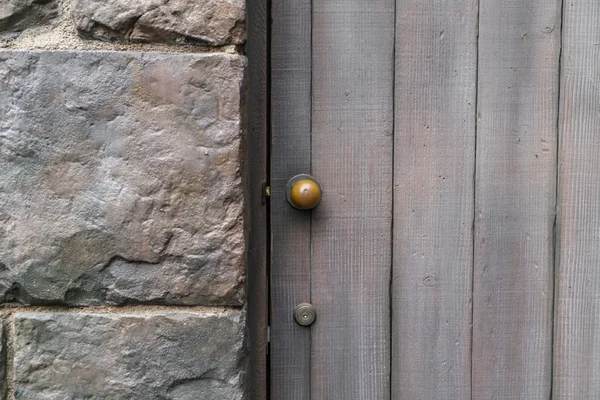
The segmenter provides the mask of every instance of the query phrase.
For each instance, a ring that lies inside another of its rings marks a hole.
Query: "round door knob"
[[[300,303],[294,310],[294,318],[297,323],[302,326],[310,326],[315,321],[316,317],[316,311],[313,306],[309,303]]]
[[[304,174],[298,175],[289,180],[286,189],[287,201],[294,207],[301,210],[308,210],[312,209],[318,205],[321,199],[322,191],[320,185],[314,177]]]

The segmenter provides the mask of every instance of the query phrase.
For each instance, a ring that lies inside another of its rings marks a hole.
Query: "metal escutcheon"
[[[294,318],[297,323],[302,326],[309,326],[315,322],[316,318],[316,311],[313,306],[309,303],[300,303],[294,310]]]
[[[321,199],[322,192],[321,187],[317,180],[313,176],[302,174],[293,177],[288,182],[286,188],[286,194],[288,202],[294,207],[301,210],[308,210],[312,209],[318,205]]]

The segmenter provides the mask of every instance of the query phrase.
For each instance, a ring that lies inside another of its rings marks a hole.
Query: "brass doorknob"
[[[313,176],[302,174],[294,177],[289,180],[286,187],[286,193],[288,202],[294,207],[301,210],[308,210],[312,209],[318,205],[321,199],[322,191],[318,182]]]

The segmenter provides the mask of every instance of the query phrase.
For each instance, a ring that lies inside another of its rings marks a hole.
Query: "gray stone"
[[[78,0],[73,12],[73,18],[80,36],[110,41],[173,42],[215,45],[239,44],[245,41],[245,0],[140,0],[136,1],[124,0]]]
[[[245,252],[243,225],[243,192],[241,178],[241,136],[240,94],[244,82],[245,57],[224,54],[182,55],[157,53],[0,51],[0,226],[0,299],[28,304],[67,304],[71,305],[128,304],[240,305],[244,303]]]
[[[176,312],[140,315],[132,314],[121,315],[69,313],[19,313],[15,315],[14,359],[15,399],[57,400],[72,399],[123,399],[156,400],[160,399],[195,400],[199,399],[230,400],[241,399],[244,364],[244,347],[243,338],[244,316],[242,311],[194,313]]]
[[[0,38],[5,37],[11,37],[18,36],[19,33],[26,28],[41,25],[47,23],[58,16],[58,4],[56,0],[0,0]]]
[[[0,399],[6,399],[8,394],[7,379],[7,362],[6,329],[5,319],[0,317]]]

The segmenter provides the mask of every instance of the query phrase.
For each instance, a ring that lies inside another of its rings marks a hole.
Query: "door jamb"
[[[264,187],[268,185],[269,171],[269,37],[270,33],[269,12],[269,0],[247,0],[247,35],[246,53],[248,60],[248,65],[246,81],[246,99],[245,103],[246,113],[245,180],[246,196],[245,231],[247,250],[247,345],[249,361],[245,384],[247,398],[251,400],[264,400],[268,398],[268,310],[269,306],[268,273],[270,254],[268,200],[265,196]]]

